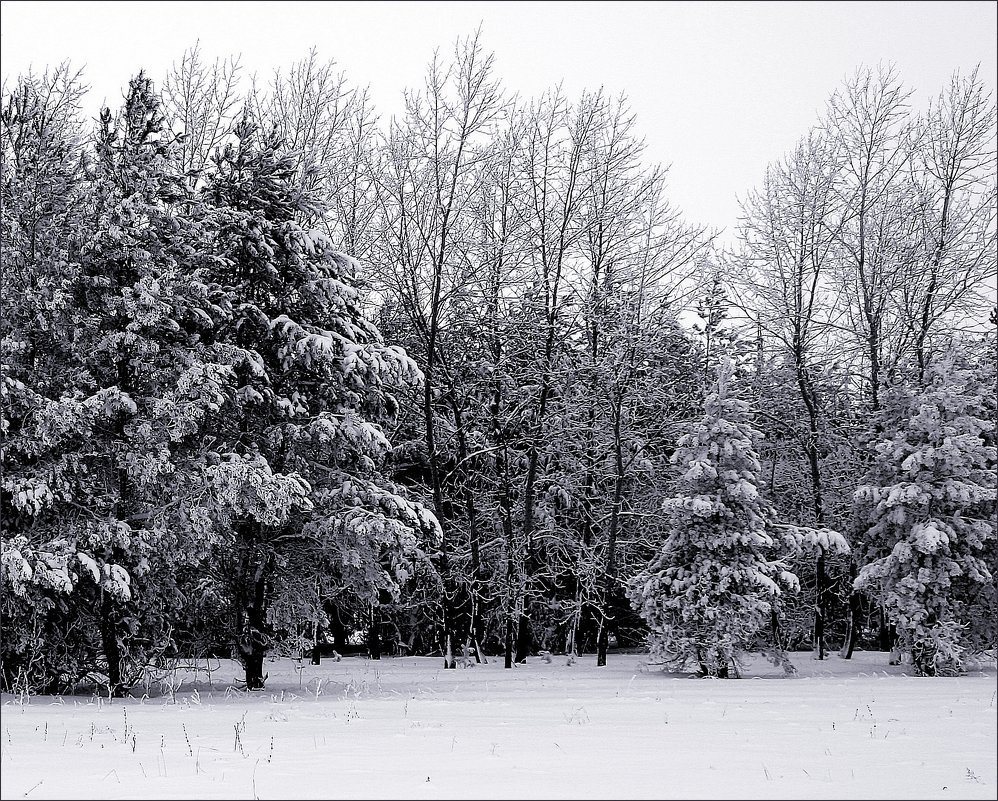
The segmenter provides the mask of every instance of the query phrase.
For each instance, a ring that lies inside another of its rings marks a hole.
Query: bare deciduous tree
[[[836,239],[842,250],[839,278],[844,296],[848,299],[848,324],[844,330],[855,335],[872,410],[879,411],[881,386],[894,361],[886,352],[891,334],[895,334],[897,318],[893,308],[893,297],[912,257],[912,217],[908,207],[911,197],[902,180],[910,161],[908,106],[910,91],[904,90],[894,66],[879,66],[876,71],[869,68],[858,69],[829,100],[826,124],[829,138],[837,145],[840,156],[837,187],[845,212],[841,225],[836,225]]]
[[[445,667],[454,668],[455,621],[454,612],[455,591],[450,569],[453,531],[445,505],[444,488],[445,446],[439,440],[440,417],[446,413],[446,397],[454,388],[447,383],[448,329],[457,323],[460,293],[469,281],[467,232],[471,229],[475,188],[483,173],[478,169],[488,155],[488,141],[495,121],[503,107],[502,91],[492,75],[492,56],[484,53],[477,34],[457,43],[452,61],[444,63],[436,53],[428,68],[424,93],[407,92],[405,118],[392,121],[387,144],[387,162],[378,187],[383,220],[384,272],[378,275],[384,292],[409,321],[425,378],[421,407],[429,487],[435,512],[443,529],[439,565],[444,584],[443,616]]]
[[[814,379],[814,371],[828,364],[834,349],[831,327],[839,321],[835,294],[829,291],[829,274],[833,268],[844,210],[834,190],[840,155],[837,146],[813,131],[783,162],[768,167],[762,190],[751,193],[743,205],[742,256],[732,274],[738,276],[742,307],[751,313],[762,330],[779,344],[783,356],[789,361],[800,400],[806,412],[805,430],[796,434],[809,469],[812,523],[820,528],[827,525],[822,474],[823,400]],[[814,644],[819,660],[825,657],[825,550],[817,548]]]
[[[919,378],[923,381],[929,358],[928,350],[934,333],[947,316],[959,325],[973,318],[982,318],[988,301],[982,290],[996,275],[996,187],[993,174],[995,163],[995,105],[975,70],[965,78],[956,73],[919,122],[921,133],[913,154],[913,180],[917,186],[921,250],[916,269],[907,274],[899,290],[899,305],[912,341]]]
[[[210,65],[203,61],[199,42],[184,53],[179,64],[174,64],[164,79],[161,93],[167,126],[177,138],[179,150],[179,162],[191,191],[197,188],[214,152],[225,140],[230,133],[242,100],[239,90],[240,58],[232,57],[225,60],[217,59]]]

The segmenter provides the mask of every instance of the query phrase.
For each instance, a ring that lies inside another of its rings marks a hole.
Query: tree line
[[[94,683],[121,695],[149,669],[179,655],[238,657],[249,689],[263,687],[268,654],[320,655],[362,641],[369,653],[440,654],[446,666],[498,654],[508,668],[537,652],[592,653],[603,666],[612,646],[650,646],[664,664],[718,676],[737,674],[739,654],[761,649],[790,670],[789,651],[897,647],[925,674],[960,670],[968,653],[995,645],[995,311],[995,190],[994,105],[976,74],[955,78],[920,115],[892,68],[860,69],[829,99],[827,112],[745,199],[735,248],[721,248],[715,230],[688,222],[668,200],[665,169],[649,164],[627,98],[593,90],[570,98],[558,86],[529,101],[508,94],[476,34],[433,56],[421,87],[405,91],[403,112],[384,123],[367,94],[314,54],[245,88],[238,60],[207,62],[195,46],[157,83],[142,72],[130,81],[121,108],[85,120],[83,76],[66,65],[5,84],[2,99],[2,572],[2,689],[59,692]]]

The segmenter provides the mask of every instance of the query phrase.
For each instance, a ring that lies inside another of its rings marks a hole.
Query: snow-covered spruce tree
[[[716,388],[705,400],[705,415],[696,429],[680,438],[672,461],[688,466],[679,483],[683,493],[665,501],[663,507],[670,523],[667,537],[658,556],[629,582],[628,597],[650,627],[651,654],[677,670],[693,664],[702,676],[727,677],[737,669],[737,656],[756,648],[760,633],[772,623],[774,606],[783,589],[797,590],[797,577],[786,569],[780,558],[790,553],[786,538],[776,532],[773,510],[759,494],[756,475],[760,468],[753,444],[760,436],[750,424],[748,404],[730,394],[734,366],[727,356],[719,365]],[[792,669],[777,645],[769,654],[774,661]]]
[[[984,618],[976,607],[994,597],[993,578],[985,560],[995,545],[996,456],[993,370],[987,383],[976,380],[972,371],[958,367],[951,355],[928,370],[925,389],[918,394],[897,387],[884,399],[889,418],[893,417],[894,436],[879,443],[874,464],[854,496],[854,512],[865,550],[865,563],[855,580],[855,587],[879,599],[897,630],[900,649],[909,654],[918,675],[950,675],[961,672],[966,652],[994,646],[994,623],[982,631],[971,629],[971,620]]]
[[[211,539],[206,573],[228,613],[234,651],[244,665],[247,688],[260,689],[264,684],[263,659],[280,641],[304,645],[303,637],[321,623],[323,602],[342,596],[376,605],[382,593],[395,594],[410,572],[418,534],[439,533],[434,516],[405,498],[382,475],[379,468],[390,447],[381,426],[394,420],[398,406],[393,389],[420,384],[421,373],[401,349],[384,345],[378,329],[363,316],[357,261],[334,251],[325,235],[303,229],[296,220],[315,213],[299,206],[308,195],[293,185],[294,161],[280,150],[283,144],[245,115],[234,129],[235,141],[217,154],[204,193],[213,210],[216,261],[210,271],[218,304],[229,312],[229,320],[216,334],[230,349],[238,386],[205,470],[207,489],[190,511]]]

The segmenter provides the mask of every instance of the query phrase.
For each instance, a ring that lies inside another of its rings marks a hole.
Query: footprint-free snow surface
[[[238,665],[214,662],[212,672],[179,670],[136,690],[147,697],[112,701],[89,696],[2,698],[2,798],[354,799],[595,798],[995,799],[998,786],[996,671],[993,660],[958,678],[914,678],[887,664],[886,654],[863,652],[850,661],[794,654],[799,673],[790,679],[762,660],[753,661],[740,679],[706,680],[662,672],[640,655],[613,655],[603,669],[588,655],[569,667],[561,656],[504,670],[500,660],[445,672],[440,658],[347,658],[315,666],[287,659],[267,661],[267,689],[250,693],[238,689]]]

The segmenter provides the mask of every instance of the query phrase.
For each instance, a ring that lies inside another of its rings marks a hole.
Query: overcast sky
[[[939,91],[955,68],[968,73],[976,64],[993,92],[998,71],[998,3],[988,2],[274,2],[36,2],[0,1],[0,58],[4,80],[66,60],[84,68],[94,112],[102,100],[116,107],[129,78],[142,67],[156,80],[199,39],[206,58],[241,54],[245,72],[265,75],[304,57],[314,44],[323,60],[334,59],[353,85],[369,85],[376,105],[385,117],[399,111],[402,88],[419,85],[435,46],[445,52],[481,24],[485,49],[495,52],[497,73],[508,89],[529,98],[561,80],[570,95],[603,85],[610,93],[626,92],[648,145],[648,161],[670,165],[671,198],[689,219],[732,231],[738,216],[737,197],[759,183],[767,163],[780,158],[815,120],[829,94],[859,65],[894,62],[919,107]]]

